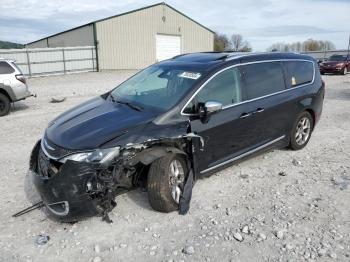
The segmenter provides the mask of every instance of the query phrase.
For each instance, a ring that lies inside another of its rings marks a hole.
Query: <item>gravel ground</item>
[[[29,205],[23,191],[23,181],[27,169],[30,152],[34,144],[41,136],[48,122],[63,111],[113,87],[133,72],[116,72],[90,73],[29,79],[29,86],[39,97],[16,103],[10,115],[0,119],[0,168],[1,178],[0,211],[0,261],[189,261],[350,261],[350,255],[350,99],[350,76],[323,76],[326,83],[326,98],[322,117],[307,147],[300,151],[275,150],[232,166],[206,179],[200,180],[195,185],[189,214],[180,217],[176,212],[165,214],[152,211],[148,203],[147,193],[137,190],[117,197],[118,205],[111,214],[114,224],[103,223],[99,217],[74,224],[61,224],[48,220],[42,212],[37,210],[18,218],[11,218],[12,214]],[[39,234],[46,234],[51,237],[47,244],[38,246],[35,242]],[[67,97],[64,102],[55,104],[49,103],[51,97]]]

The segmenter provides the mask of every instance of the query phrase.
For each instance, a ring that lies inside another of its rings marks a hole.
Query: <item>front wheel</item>
[[[342,71],[342,74],[345,75],[346,75],[348,71],[346,65]]]
[[[293,126],[291,133],[290,146],[293,150],[297,150],[301,149],[305,147],[309,141],[313,128],[314,123],[313,118],[309,112],[305,111],[298,116]]]
[[[169,212],[177,210],[179,205],[180,196],[184,188],[185,178],[188,170],[185,159],[179,155],[173,154],[169,154],[156,160],[152,163],[148,175],[147,183],[148,195],[149,201],[152,208],[158,211],[163,212]]]

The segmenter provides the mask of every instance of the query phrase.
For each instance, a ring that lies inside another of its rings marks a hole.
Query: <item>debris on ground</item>
[[[240,178],[245,179],[249,177],[249,175],[247,174],[240,174]]]
[[[248,225],[246,225],[242,228],[241,232],[242,230],[242,233],[247,234],[249,234],[249,229]]]
[[[238,232],[237,232],[233,233],[234,240],[235,239],[240,242],[244,241],[243,240],[243,236]]]
[[[277,174],[280,176],[286,176],[288,174],[286,172],[282,171],[281,171]]]
[[[35,242],[36,244],[41,246],[42,245],[48,244],[47,243],[50,239],[51,238],[47,235],[43,234],[39,234],[36,239]]]
[[[184,247],[182,251],[184,254],[191,255],[195,253],[194,247],[190,245],[191,246],[188,246]]]
[[[294,158],[292,161],[292,164],[295,166],[300,166],[301,165],[301,161],[299,161]]]
[[[350,177],[343,175],[342,175],[338,178],[334,177],[330,180],[332,181],[334,185],[339,186],[340,189],[343,190],[347,189],[350,184]]]
[[[50,101],[50,103],[60,103],[65,101],[66,99],[66,97],[52,97]]]

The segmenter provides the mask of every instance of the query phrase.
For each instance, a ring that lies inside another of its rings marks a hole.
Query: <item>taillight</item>
[[[15,76],[17,80],[18,80],[24,84],[26,84],[26,78],[21,74],[19,75],[17,75]]]

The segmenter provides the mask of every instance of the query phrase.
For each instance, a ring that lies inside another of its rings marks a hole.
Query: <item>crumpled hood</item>
[[[46,130],[46,137],[55,144],[66,149],[81,150],[98,148],[103,144],[110,140],[126,133],[130,129],[136,126],[152,121],[158,115],[154,112],[146,111],[137,111],[124,104],[121,104],[106,100],[101,97],[97,97],[82,104],[62,114],[50,123],[49,127]]]

